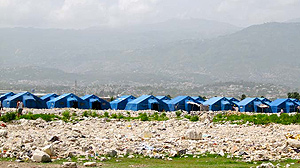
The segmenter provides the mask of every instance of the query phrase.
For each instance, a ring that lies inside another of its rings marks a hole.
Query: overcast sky
[[[174,18],[179,18],[183,19],[194,18],[213,20],[230,23],[239,26],[245,27],[254,24],[258,24],[275,21],[284,21],[296,18],[300,18],[300,0],[0,0],[0,27],[32,27],[55,28],[83,28],[103,25],[117,27],[123,25],[135,24],[152,23],[159,22]]]

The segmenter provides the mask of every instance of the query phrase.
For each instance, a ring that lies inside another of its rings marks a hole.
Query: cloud
[[[19,26],[42,27],[69,28],[84,28],[94,26],[115,26],[137,24],[158,22],[174,18],[197,18],[221,21],[244,26],[266,22],[275,21],[283,21],[298,17],[300,17],[300,0],[214,0],[212,1],[202,0],[115,0],[28,0],[0,0],[0,27],[10,26],[9,27]]]

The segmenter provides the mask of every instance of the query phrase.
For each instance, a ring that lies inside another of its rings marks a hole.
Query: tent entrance
[[[101,102],[97,101],[93,101],[95,102],[92,102],[92,109],[98,110],[102,110],[101,106]]]
[[[155,103],[151,104],[151,110],[159,111],[159,104],[158,103]]]
[[[36,108],[36,101],[33,99],[26,99],[24,103],[24,106],[28,108]]]
[[[73,108],[78,108],[79,106],[78,105],[78,101],[73,101],[75,100],[71,101],[70,102],[70,107]]]

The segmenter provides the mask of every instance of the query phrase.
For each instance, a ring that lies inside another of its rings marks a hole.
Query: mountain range
[[[96,81],[100,83],[159,83],[186,82],[198,84],[209,84],[217,82],[236,81],[244,81],[285,85],[295,88],[299,88],[300,82],[298,78],[300,74],[300,23],[267,23],[259,25],[255,25],[245,28],[236,27],[229,24],[212,21],[194,19],[186,20],[175,20],[149,25],[118,28],[111,29],[95,27],[82,30],[43,29],[29,28],[0,28],[0,60],[1,80],[19,80],[26,79],[34,81],[42,80],[61,81],[69,81],[80,80],[87,83]]]

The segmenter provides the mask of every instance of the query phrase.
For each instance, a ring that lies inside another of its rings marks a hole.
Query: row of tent
[[[188,112],[193,111],[218,111],[237,110],[241,112],[256,112],[275,113],[283,111],[287,113],[299,111],[300,101],[296,99],[287,98],[283,99],[279,99],[272,101],[266,98],[247,98],[241,101],[232,97],[215,97],[205,100],[200,97],[180,96],[171,99],[166,96],[162,96],[144,95],[137,98],[131,95],[122,96],[110,102],[109,102],[94,95],[86,95],[82,97],[79,97],[71,93],[63,94],[64,95],[49,94],[42,97],[38,97],[28,92],[24,92],[16,94],[10,92],[0,96],[0,100],[4,106],[2,107],[12,108],[16,107],[17,101],[22,101],[25,107],[30,108],[69,108],[92,109],[103,110],[107,109],[122,110],[131,110],[135,111],[142,110],[171,111],[183,110]]]

